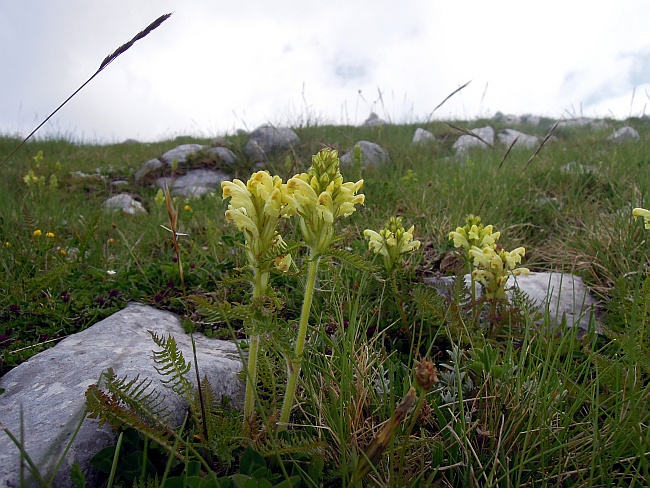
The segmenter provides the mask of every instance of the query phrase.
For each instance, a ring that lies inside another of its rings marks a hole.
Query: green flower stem
[[[314,256],[312,251],[308,268],[308,272],[305,293],[302,308],[298,334],[295,347],[294,358],[287,357],[288,380],[278,426],[278,430],[284,430],[289,419],[297,385],[297,381],[300,375],[301,365],[305,344],[306,336],[318,267],[320,256]]]
[[[413,338],[410,330],[408,321],[405,313],[404,306],[397,283],[396,273],[393,272],[390,279],[392,287],[392,291],[395,298],[400,316],[403,326],[403,330],[406,334],[408,338],[411,343],[411,350],[413,347]]]
[[[255,391],[257,383],[257,363],[259,351],[260,337],[256,330],[255,324],[252,324],[253,333],[249,337],[249,350],[247,366],[247,382],[245,398],[244,413],[244,425],[253,416],[255,408]],[[263,283],[264,283],[264,273],[255,268],[254,273],[255,277],[253,287],[253,299],[261,297],[265,292]]]

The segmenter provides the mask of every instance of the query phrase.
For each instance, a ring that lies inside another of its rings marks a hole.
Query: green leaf
[[[263,456],[258,452],[249,445],[244,452],[241,459],[240,468],[240,474],[251,475],[260,468],[266,469],[266,464]]]
[[[326,254],[336,258],[344,263],[348,264],[361,271],[372,273],[376,273],[381,269],[357,254],[341,249],[331,248]]]
[[[86,488],[86,479],[84,474],[82,471],[80,466],[78,462],[76,462],[72,465],[70,473],[71,479],[75,487],[76,488]]]

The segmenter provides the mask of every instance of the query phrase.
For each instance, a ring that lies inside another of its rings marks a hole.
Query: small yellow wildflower
[[[38,229],[34,231],[33,234],[34,237],[40,237],[42,234],[41,230]]]
[[[46,235],[47,238],[51,238],[55,237],[54,233],[50,232],[47,232]]]
[[[60,249],[59,253],[60,253],[61,256],[65,256],[67,255],[67,251],[64,249]]]
[[[420,241],[413,240],[414,226],[407,230],[404,229],[401,217],[391,217],[384,228],[378,232],[368,229],[364,230],[364,235],[369,241],[369,249],[373,250],[376,254],[381,254],[384,258],[384,263],[386,268],[389,272],[401,263],[402,255],[417,250],[420,246]]]
[[[493,232],[493,226],[489,225],[484,227],[481,223],[481,219],[477,216],[469,215],[466,219],[466,225],[463,227],[459,227],[454,231],[450,232],[449,239],[453,239],[454,243],[454,247],[458,248],[463,247],[467,253],[473,247],[482,248],[486,246],[493,247],[500,236],[500,232]]]
[[[474,246],[470,249],[469,254],[475,268],[472,275],[475,280],[482,284],[485,290],[486,298],[500,300],[505,297],[505,288],[509,275],[518,276],[523,274],[527,275],[531,272],[526,268],[516,268],[517,264],[521,263],[522,258],[525,254],[525,249],[521,247],[509,252],[502,249],[498,245],[497,249],[487,246],[482,249]]]
[[[185,205],[184,208],[185,211],[189,211],[191,210],[191,206],[189,205]]]
[[[11,243],[7,241],[5,243],[5,247],[7,248],[11,247]]]
[[[109,244],[109,245],[114,243],[116,241],[112,238],[108,238],[107,240],[107,244]]]
[[[328,249],[334,237],[334,224],[341,217],[347,217],[356,211],[355,205],[364,203],[365,196],[357,193],[363,185],[363,180],[352,182],[343,182],[343,178],[339,170],[339,159],[337,150],[324,149],[312,157],[312,165],[307,172],[295,176],[287,182],[283,200],[287,205],[288,211],[299,214],[302,234],[306,243],[317,256]]]
[[[643,217],[644,221],[645,229],[650,229],[650,211],[643,208],[634,208],[633,211],[633,216],[635,220],[640,217]]]

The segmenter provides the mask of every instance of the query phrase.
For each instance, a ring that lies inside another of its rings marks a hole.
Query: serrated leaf
[[[352,266],[357,269],[366,272],[375,273],[382,269],[374,265],[358,254],[339,248],[331,248],[326,254],[334,257],[343,262]]]

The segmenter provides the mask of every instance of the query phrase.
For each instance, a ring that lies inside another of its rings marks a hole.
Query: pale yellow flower
[[[505,297],[505,288],[509,275],[518,276],[523,274],[527,275],[531,272],[526,268],[516,268],[525,254],[525,249],[521,247],[509,252],[502,249],[495,249],[487,245],[481,249],[475,246],[469,250],[469,254],[475,268],[472,274],[473,278],[484,286],[486,298],[500,300]]]
[[[347,217],[356,211],[356,205],[365,203],[365,195],[356,193],[363,187],[363,179],[356,182],[343,182],[343,178],[339,170],[339,160],[337,150],[324,149],[312,158],[312,165],[307,173],[296,175],[287,182],[286,192],[283,196],[283,201],[291,212],[299,214],[301,230],[306,244],[318,254],[328,249],[334,237],[334,224],[341,217]]]
[[[290,254],[286,254],[277,257],[274,261],[274,265],[276,269],[282,272],[287,272],[290,267],[292,262],[292,258]]]
[[[471,215],[466,218],[466,225],[463,227],[457,227],[455,231],[450,232],[449,236],[454,242],[454,247],[458,248],[462,248],[468,251],[473,247],[477,247],[482,248],[486,246],[494,247],[500,236],[500,232],[493,232],[493,225],[483,226],[480,222],[480,217],[475,217]]]
[[[413,240],[414,226],[407,230],[404,229],[401,218],[391,217],[384,228],[378,232],[368,229],[364,230],[364,235],[369,241],[369,249],[383,256],[386,269],[390,271],[401,263],[403,255],[417,250],[420,246],[420,241]]]
[[[634,208],[633,211],[633,215],[635,220],[640,217],[643,217],[644,221],[644,225],[646,229],[650,229],[650,211],[643,208]]]
[[[223,199],[230,198],[228,209],[225,213],[226,219],[234,224],[244,235],[246,243],[246,252],[249,262],[255,271],[260,284],[260,291],[265,290],[269,276],[268,265],[262,262],[264,255],[270,250],[277,247],[283,249],[285,245],[277,230],[280,218],[291,216],[292,210],[285,201],[284,194],[287,190],[279,176],[272,176],[266,171],[260,171],[253,174],[246,184],[238,179],[222,182]],[[282,266],[290,267],[290,257],[277,262]]]

